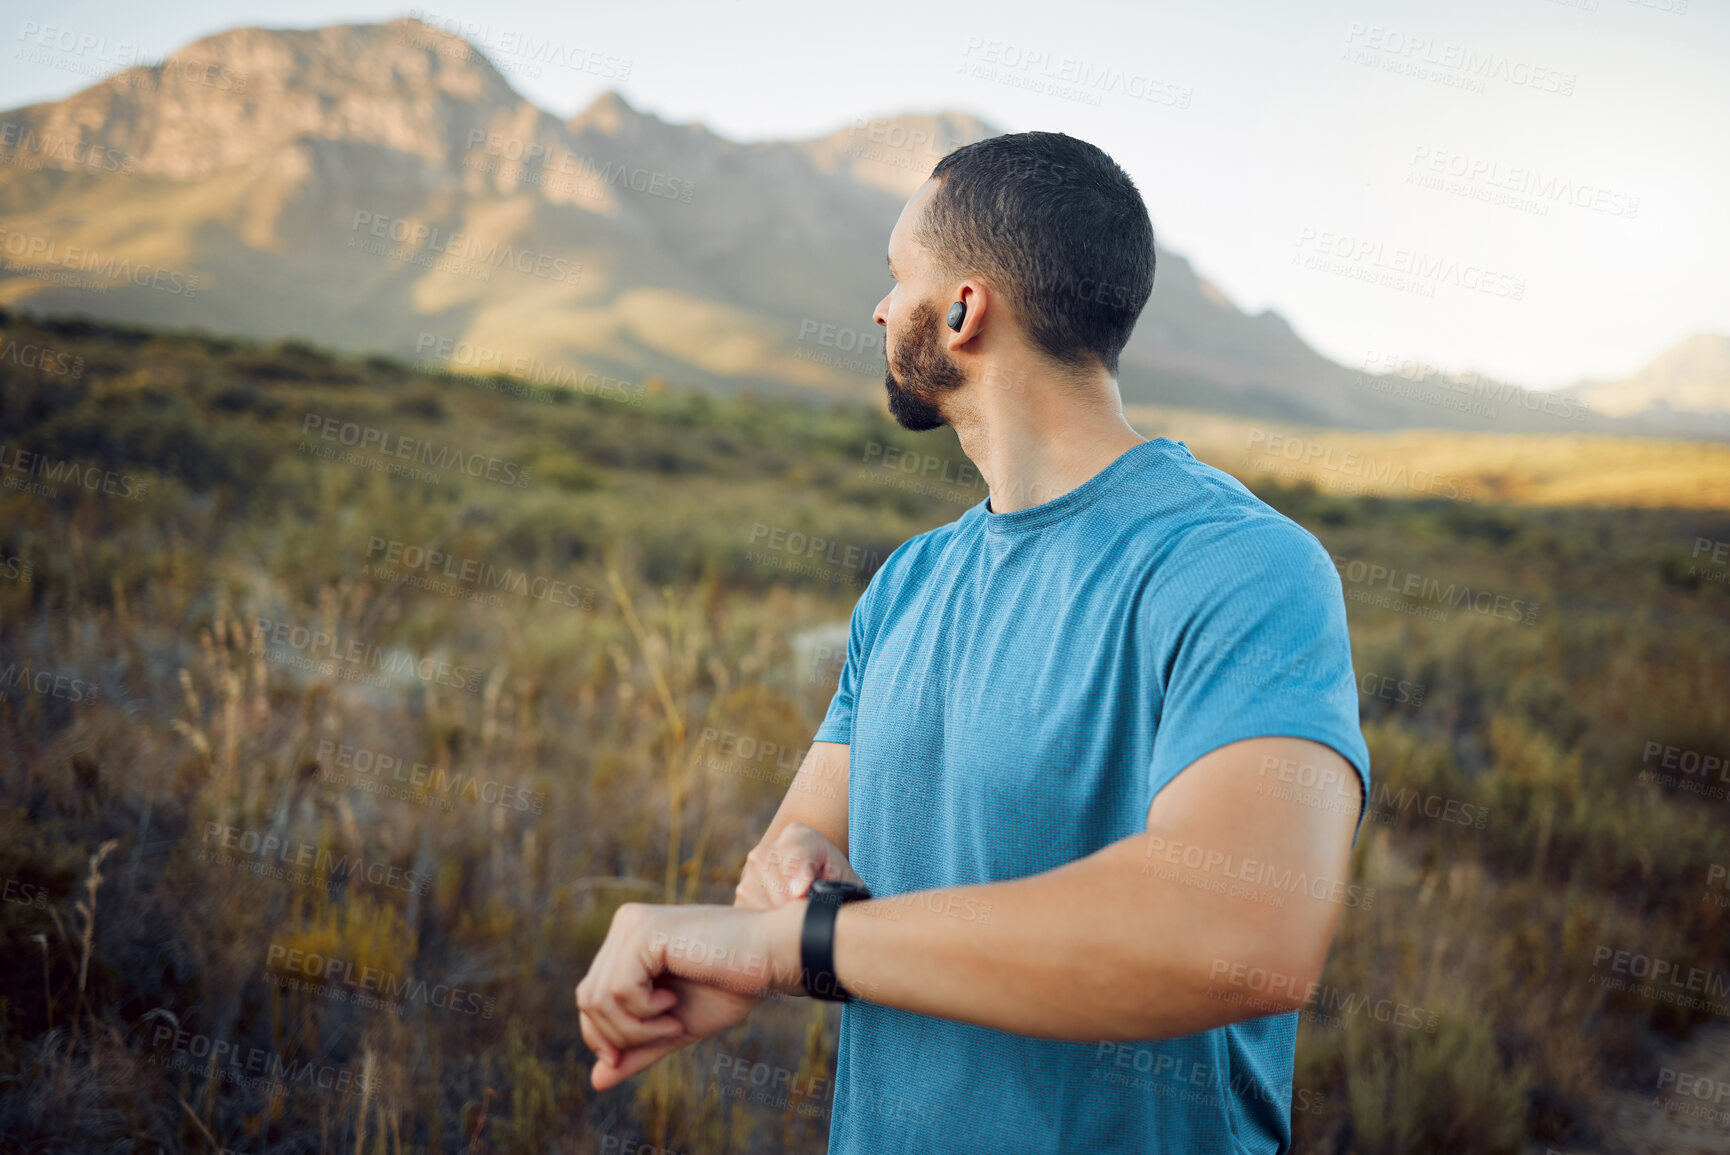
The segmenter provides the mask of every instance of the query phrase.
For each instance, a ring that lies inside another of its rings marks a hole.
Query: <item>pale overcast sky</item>
[[[698,120],[737,140],[808,136],[881,114],[956,108],[1009,130],[1059,130],[1099,143],[1137,178],[1163,244],[1185,255],[1244,309],[1276,308],[1321,352],[1354,365],[1372,349],[1544,386],[1627,373],[1690,332],[1730,332],[1730,6],[1723,0],[1306,0],[1302,3],[881,3],[853,8],[767,0],[544,4],[526,0],[460,0],[416,13],[435,22],[467,22],[525,95],[561,116],[577,111],[610,86],[668,121]],[[0,108],[67,96],[90,79],[14,55],[39,24],[166,54],[194,38],[241,24],[276,27],[381,21],[412,9],[362,0],[139,2],[0,2],[12,48],[0,73]],[[572,68],[510,68],[509,49],[527,37],[630,61],[623,84]]]

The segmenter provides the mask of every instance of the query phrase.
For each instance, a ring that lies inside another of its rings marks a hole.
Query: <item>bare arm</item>
[[[1317,985],[1341,910],[1357,893],[1347,880],[1353,831],[1364,800],[1357,773],[1332,749],[1300,738],[1259,738],[1227,745],[1194,762],[1156,796],[1144,831],[1059,868],[1012,881],[930,890],[847,904],[837,913],[834,965],[843,986],[874,1003],[1031,1036],[1083,1042],[1174,1037],[1304,1005]],[[585,1040],[625,1055],[594,1075],[596,1087],[613,1086],[668,1051],[743,1019],[750,1006],[703,1021],[656,1001],[659,976],[674,976],[697,989],[800,992],[800,932],[806,900],[795,899],[767,908],[625,904],[577,994]]]
[[[1147,832],[1118,841],[1077,862],[1037,875],[1006,882],[934,890],[843,906],[836,925],[834,963],[843,984],[889,1006],[1038,1037],[1090,1040],[1173,1037],[1304,1004],[1318,981],[1341,908],[1358,893],[1347,884],[1352,837],[1363,796],[1357,773],[1331,748],[1296,738],[1265,738],[1232,743],[1193,763],[1159,793],[1149,811]]]

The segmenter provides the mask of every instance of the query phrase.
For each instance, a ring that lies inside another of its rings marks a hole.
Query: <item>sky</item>
[[[1058,130],[1099,144],[1137,180],[1160,238],[1247,312],[1275,309],[1316,349],[1347,365],[1419,357],[1447,371],[1476,371],[1536,388],[1625,375],[1692,332],[1730,333],[1730,4],[1723,0],[1354,0],[1050,3],[813,5],[772,0],[607,3],[463,0],[423,9],[366,0],[178,0],[148,4],[93,0],[0,0],[0,29],[13,45],[0,72],[0,108],[66,97],[93,80],[69,69],[101,52],[23,59],[31,38],[89,38],[156,58],[222,29],[377,22],[410,14],[469,37],[536,104],[566,117],[613,88],[637,108],[741,140],[806,138],[887,114],[948,110],[970,112],[1004,131]],[[533,62],[527,43],[550,44],[577,68]]]

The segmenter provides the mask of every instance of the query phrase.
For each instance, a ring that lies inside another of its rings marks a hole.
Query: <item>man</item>
[[[830,978],[854,996],[842,1015],[830,1149],[840,1155],[922,1151],[1284,1151],[1289,1147],[1296,1013],[1315,989],[1340,911],[1359,894],[1344,883],[1368,781],[1339,577],[1316,539],[1175,442],[1143,438],[1124,421],[1116,380],[1118,357],[1151,291],[1155,251],[1149,216],[1131,179],[1101,150],[1058,133],[993,137],[949,154],[907,204],[888,241],[894,288],[875,309],[885,333],[890,411],[911,430],[949,424],[990,487],[987,501],[895,550],[855,606],[843,676],[808,756],[740,881],[734,907],[626,905],[576,994],[597,1088],[614,1086],[672,1050],[739,1022],[768,991],[802,992],[802,942],[812,879],[862,880],[876,897],[839,906],[832,924]]]

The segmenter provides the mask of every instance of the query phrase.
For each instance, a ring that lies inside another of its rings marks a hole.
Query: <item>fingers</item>
[[[579,1016],[580,1030],[585,1043],[596,1056],[598,1063],[617,1064],[619,1060],[619,1050],[599,1034],[594,1022],[588,1014],[580,1011]]]
[[[810,885],[824,865],[814,860],[808,859],[794,865],[785,876],[786,890],[789,898],[802,898],[808,895]]]
[[[596,1053],[616,1063],[623,1052],[676,1035],[683,1029],[678,1020],[666,1012],[679,1001],[672,990],[656,990],[643,983],[609,985],[609,976],[604,974],[591,985],[588,977],[578,989],[577,999],[583,1036]]]
[[[591,992],[594,986],[594,968],[576,989],[575,999],[579,1012],[579,1022],[581,1034],[585,1042],[601,1061],[616,1064],[619,1058],[619,1048],[601,1029],[599,1025],[586,1009],[591,1003],[592,997]]]
[[[826,839],[812,828],[793,823],[783,830],[773,845],[768,866],[771,886],[787,897],[795,897],[794,888],[804,873],[815,869],[824,860],[828,846]]]
[[[807,895],[814,879],[848,877],[852,872],[838,851],[819,830],[801,823],[789,823],[770,843],[760,844],[747,854],[745,867],[735,893],[736,905],[768,910]]]
[[[735,890],[736,904],[760,910],[773,909],[788,900],[787,882],[783,876],[788,852],[776,844],[760,845],[748,852],[740,881]]]
[[[735,905],[761,910],[771,909],[776,905],[772,900],[764,885],[764,875],[748,853],[746,865],[735,889]]]
[[[575,992],[582,1037],[595,1054],[610,1065],[617,1065],[625,1053],[644,1044],[659,1042],[680,1032],[680,1023],[666,1012],[679,1001],[675,991],[657,987],[638,941],[651,924],[649,911],[638,904],[627,904],[616,912],[606,940]]]
[[[604,1091],[627,1080],[684,1044],[683,1039],[673,1039],[636,1048],[626,1053],[621,1058],[616,1057],[597,1062],[591,1070],[591,1084],[598,1091]]]
[[[648,985],[635,985],[622,992],[620,1004],[627,1013],[640,1020],[647,1021],[658,1017],[678,1003],[678,996],[673,990],[664,987],[658,988]]]
[[[585,1028],[585,1041],[592,1034],[603,1043],[601,1047],[590,1046],[599,1055],[606,1055],[616,1061],[620,1055],[634,1048],[661,1041],[681,1033],[682,1025],[676,1017],[665,1015],[646,1020],[623,1018],[616,1014],[581,1012],[579,1017]]]

